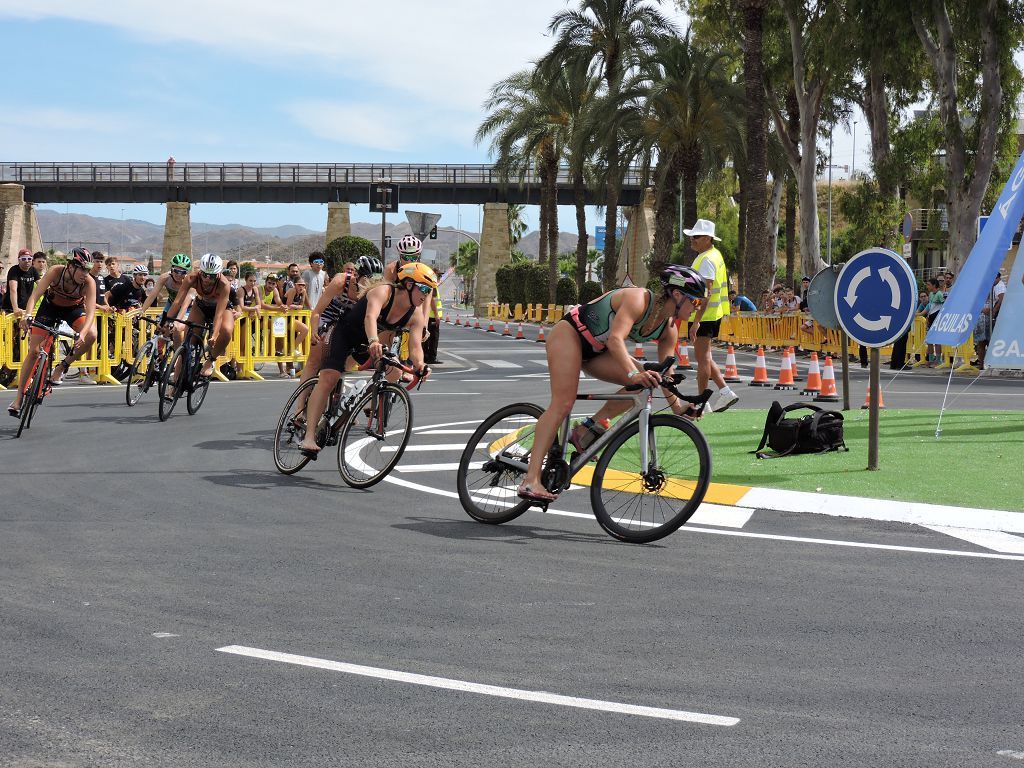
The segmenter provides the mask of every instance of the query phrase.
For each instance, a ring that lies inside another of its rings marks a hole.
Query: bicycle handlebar
[[[175,322],[180,323],[195,329],[204,329],[208,331],[212,331],[213,326],[212,322],[207,322],[203,324],[197,324],[184,319],[174,318],[165,318],[165,322]],[[155,322],[154,320],[149,322]]]
[[[39,322],[33,318],[30,327],[37,328],[43,330],[54,336],[60,336],[77,341],[80,335],[76,332],[69,333],[56,326],[52,327]]]
[[[646,362],[643,367],[645,371],[654,371],[663,376],[676,362],[676,356],[668,356],[663,362]],[[632,384],[625,387],[625,391],[638,391],[644,389],[653,389],[654,387],[648,387],[638,384]]]

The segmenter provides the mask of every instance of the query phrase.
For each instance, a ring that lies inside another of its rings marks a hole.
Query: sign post
[[[916,280],[907,262],[894,252],[883,248],[874,248],[859,252],[844,266],[837,279],[834,300],[836,315],[844,331],[856,342],[871,349],[870,365],[869,438],[868,470],[878,470],[878,416],[880,392],[879,350],[900,338],[913,321],[916,309],[917,291]]]
[[[397,212],[399,203],[399,188],[397,184],[391,183],[389,179],[382,178],[378,181],[370,184],[369,191],[370,208],[371,212],[378,211],[382,214],[380,248],[382,261],[384,258],[386,243],[386,212]]]

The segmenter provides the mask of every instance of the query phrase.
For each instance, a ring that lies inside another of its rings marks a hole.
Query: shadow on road
[[[539,540],[549,540],[607,545],[613,545],[617,543],[609,537],[600,533],[577,533],[519,524],[490,525],[469,520],[456,520],[432,518],[409,518],[415,522],[393,524],[393,528],[400,529],[442,538],[464,541],[494,541],[507,544],[522,544]]]
[[[273,431],[259,430],[241,433],[242,439],[231,439],[213,440],[197,443],[193,446],[199,449],[220,451],[229,450],[250,449],[273,450],[274,436]],[[250,439],[244,439],[244,436],[254,436]]]
[[[267,490],[279,488],[304,488],[318,490],[349,490],[345,485],[323,483],[304,477],[300,474],[287,476],[274,471],[237,469],[229,473],[204,475],[203,479],[220,486],[256,490]]]

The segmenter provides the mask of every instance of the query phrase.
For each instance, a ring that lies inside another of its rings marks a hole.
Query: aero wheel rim
[[[387,387],[371,397],[361,400],[355,407],[354,420],[348,424],[342,436],[342,442],[339,446],[339,466],[345,479],[355,484],[370,483],[385,475],[398,461],[408,439],[412,416],[409,400]]]
[[[300,453],[300,443],[304,439],[306,430],[305,411],[305,400],[316,384],[316,379],[312,379],[302,385],[291,395],[279,420],[275,433],[274,457],[276,466],[281,472],[290,473],[302,468],[309,460]]]
[[[629,436],[616,451],[602,477],[599,491],[601,502],[611,523],[624,534],[644,535],[664,526],[674,526],[682,512],[703,496],[702,469],[702,458],[694,442],[686,433],[671,425],[653,425],[650,430],[657,445],[657,462],[641,470],[639,466],[640,446],[639,431]],[[585,481],[588,468],[583,468],[579,477]]]
[[[522,501],[518,496],[518,489],[525,473],[520,467],[510,466],[501,459],[509,459],[528,464],[537,417],[524,413],[516,413],[494,423],[476,444],[466,466],[465,487],[471,501],[483,514],[497,514],[520,505]]]

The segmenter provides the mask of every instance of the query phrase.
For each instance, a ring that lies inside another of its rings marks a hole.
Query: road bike
[[[162,324],[158,321],[141,315],[137,320],[156,326],[155,332],[139,349],[125,379],[126,393],[126,402],[129,407],[133,406],[154,387],[158,390],[173,349],[173,342],[170,336],[162,330]]]
[[[14,438],[19,438],[24,430],[29,429],[36,409],[52,390],[53,349],[55,341],[61,338],[70,339],[72,343],[71,350],[80,336],[74,332],[68,332],[57,326],[51,327],[33,319],[30,327],[44,331],[47,335],[39,345],[36,359],[26,379],[21,402],[20,421]]]
[[[632,385],[622,393],[577,395],[577,401],[632,400],[634,405],[580,454],[570,445],[570,417],[566,416],[546,459],[541,482],[550,493],[561,494],[573,483],[590,486],[590,499],[594,516],[605,531],[618,540],[646,544],[673,533],[693,515],[706,494],[712,471],[711,451],[704,435],[690,419],[667,413],[651,413],[654,389]],[[536,504],[546,511],[548,504],[520,499],[516,493],[529,464],[536,422],[544,410],[533,403],[517,403],[505,407],[488,416],[475,431],[462,453],[457,474],[457,490],[464,510],[477,521],[494,524],[509,522]],[[664,379],[660,386],[681,400],[692,404],[691,417],[700,417],[712,392],[706,389],[700,396],[684,396],[675,388],[684,377],[680,374]],[[671,356],[661,363],[645,363],[645,370],[667,371],[676,361]]]
[[[212,323],[196,324],[183,319],[167,318],[171,322],[176,322],[186,325],[188,329],[184,343],[177,348],[166,366],[158,388],[159,394],[159,419],[166,422],[183,392],[187,392],[186,407],[190,415],[197,413],[205,399],[210,382],[211,377],[201,375],[203,365],[213,357],[206,340],[212,329]]]
[[[330,395],[326,409],[316,428],[316,441],[322,448],[338,445],[337,460],[339,472],[344,482],[353,488],[368,488],[380,482],[401,459],[411,434],[413,408],[407,391],[422,384],[413,369],[399,361],[398,354],[401,344],[401,333],[396,333],[394,342],[382,355],[369,379],[345,393],[343,376]],[[306,410],[309,395],[320,379],[316,376],[301,384],[290,396],[279,417],[274,440],[274,460],[276,468],[284,474],[295,474],[312,459],[300,452],[299,444],[304,439],[307,427]],[[412,376],[412,381],[405,386],[388,381],[387,376],[392,369]]]

